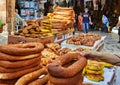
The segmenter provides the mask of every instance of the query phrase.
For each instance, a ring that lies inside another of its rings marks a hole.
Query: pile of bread
[[[42,52],[41,53],[42,57],[41,60],[41,65],[47,66],[45,65],[47,65],[56,59],[65,54],[72,51],[71,49],[67,48],[62,48],[61,50],[61,46],[57,43],[48,43],[50,44],[46,44],[46,46]]]
[[[42,58],[41,59],[41,65],[45,66],[52,62],[56,59],[65,54],[72,52],[81,52],[89,50],[92,50],[88,48],[79,48],[75,50],[73,50],[69,48],[63,48],[59,45],[61,44],[55,43],[49,43],[47,44],[46,44],[44,49],[41,53]]]
[[[89,34],[81,34],[73,37],[67,40],[68,45],[69,44],[80,45],[90,46],[93,46],[95,42],[96,41],[101,39],[101,36],[97,34],[91,34],[87,33]]]
[[[83,71],[83,73],[88,79],[96,82],[103,81],[104,79],[104,75],[103,77],[104,71],[104,67],[112,67],[113,65],[108,63],[102,62],[100,60],[100,62],[92,60],[88,60],[88,62],[86,66]]]
[[[52,26],[53,30],[66,30],[68,28],[73,28],[74,20],[74,10],[71,8],[61,7],[57,7],[54,11],[53,13],[48,13],[48,18],[49,16],[52,23]]]
[[[83,80],[82,71],[85,66],[87,62],[85,57],[81,57],[78,52],[65,53],[65,55],[62,54],[62,56],[56,55],[59,57],[46,66],[41,66],[41,55],[45,55],[45,54],[41,52],[44,50],[44,45],[40,43],[27,43],[23,44],[14,44],[4,45],[0,45],[0,81],[0,85],[38,85],[82,85]],[[53,44],[54,43],[46,45],[53,50],[57,52],[56,50],[62,48],[57,44]],[[64,69],[63,73],[58,71],[62,71],[60,69],[63,69],[64,67]],[[45,56],[49,58],[49,54]],[[54,65],[57,69],[54,69]],[[55,73],[53,72],[57,72],[57,74]],[[61,75],[62,73],[62,77]],[[55,47],[52,47],[53,46]],[[63,75],[64,74],[66,75]],[[56,76],[57,75],[59,76]],[[54,81],[55,80],[57,81]]]
[[[53,35],[52,31],[52,27],[50,21],[49,20],[45,21],[47,20],[39,20],[40,25],[39,23],[38,25],[38,22],[34,20],[33,22],[32,20],[30,21],[31,20],[27,21],[28,25],[29,26],[26,26],[21,29],[17,32],[16,31],[15,35],[19,35],[27,37],[37,38],[46,36],[50,36]]]
[[[29,73],[37,70],[41,68],[40,64],[41,56],[40,52],[44,49],[44,46],[40,43],[29,43],[27,44],[21,44],[5,45],[0,45],[0,85],[14,85],[15,82],[22,76]]]

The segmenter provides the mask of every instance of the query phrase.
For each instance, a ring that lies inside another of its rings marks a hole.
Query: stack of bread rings
[[[27,43],[25,44],[21,44],[5,45],[0,45],[0,85],[4,85],[2,84],[9,85],[14,85],[14,84],[17,80],[17,79],[26,74],[37,70],[41,68],[40,63],[41,57],[41,53],[40,55],[41,51],[45,48],[44,47],[41,43]]]
[[[33,72],[27,74],[23,76],[19,79],[18,80],[15,84],[15,85],[53,85],[51,84],[50,84],[49,79],[48,73],[46,68],[43,67],[43,68],[37,70]]]
[[[70,52],[72,53],[68,53],[60,57],[54,62],[50,64],[49,64],[47,68],[48,68],[49,78],[50,83],[52,83],[54,85],[82,85],[83,80],[82,71],[85,66],[86,66],[87,62],[86,58],[82,56],[79,55],[81,54],[74,52]]]

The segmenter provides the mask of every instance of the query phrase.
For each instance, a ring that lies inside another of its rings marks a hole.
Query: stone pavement
[[[114,33],[106,33],[98,32],[94,32],[100,34],[102,36],[106,36],[105,40],[104,41],[104,46],[102,50],[101,51],[101,52],[105,52],[116,53],[120,53],[120,43],[118,43],[118,35]]]

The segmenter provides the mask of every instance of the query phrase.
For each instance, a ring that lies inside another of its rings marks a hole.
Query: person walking
[[[119,38],[118,43],[120,43],[120,17],[119,15],[117,26],[116,24],[116,28],[118,28],[118,32]]]
[[[88,8],[85,8],[85,13],[82,14],[83,20],[83,31],[84,33],[88,33],[89,27],[89,23],[91,23],[91,17],[89,13],[88,12]]]
[[[78,30],[78,31],[83,30],[83,19],[81,11],[78,17],[78,28],[77,26]]]
[[[102,20],[102,27],[101,31],[103,32],[105,29],[107,34],[108,33],[109,21],[107,16],[108,12],[104,12],[106,13],[103,13]]]

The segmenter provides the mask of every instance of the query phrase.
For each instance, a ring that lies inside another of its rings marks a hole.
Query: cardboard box
[[[69,32],[71,33],[68,33],[63,36],[65,36],[65,40],[66,39],[73,37],[73,32]]]
[[[8,44],[15,44],[22,43],[35,42],[40,42],[44,44],[49,43],[55,42],[54,41],[54,36],[49,36],[37,38],[33,38],[21,36],[13,35],[9,35],[8,38]]]
[[[54,42],[60,42],[64,40],[65,38],[64,39],[64,34],[60,33],[62,34],[59,34],[55,35],[55,39]]]

